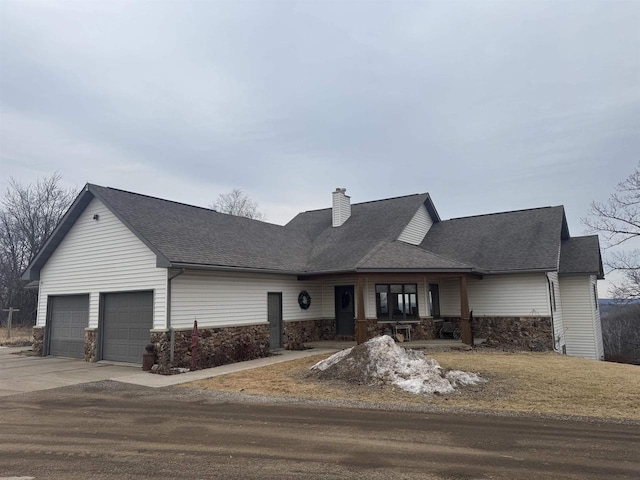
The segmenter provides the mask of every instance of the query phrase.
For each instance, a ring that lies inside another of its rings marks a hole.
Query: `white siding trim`
[[[598,301],[598,296],[597,279],[595,275],[591,275],[590,279],[592,294],[594,300],[592,303],[592,309],[594,321],[594,335],[596,343],[596,355],[598,360],[604,360],[604,350],[602,334],[601,319]]]
[[[411,220],[406,226],[398,238],[398,240],[407,243],[414,245],[419,245],[422,241],[433,224],[433,222],[425,206],[421,205]]]
[[[565,335],[565,330],[563,316],[562,295],[561,295],[559,278],[557,272],[548,272],[547,275],[548,281],[552,284],[555,297],[556,309],[553,313],[554,338],[553,339],[555,348],[562,352],[562,346],[566,344]],[[549,294],[549,309],[552,310],[552,300]]]
[[[167,277],[167,269],[156,267],[156,255],[123,224],[119,221],[103,203],[97,199],[93,199],[69,231],[41,270],[39,287],[37,325],[43,327],[46,323],[47,296],[55,295],[90,294],[89,315],[89,328],[98,328],[100,293],[150,290],[154,292],[154,328],[166,328],[167,299],[166,295]],[[94,221],[93,216],[98,214],[98,219]]]

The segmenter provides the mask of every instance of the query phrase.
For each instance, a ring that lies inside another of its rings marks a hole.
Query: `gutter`
[[[167,269],[168,274],[167,283],[167,328],[170,332],[170,364],[172,365],[174,360],[175,340],[175,334],[174,330],[171,326],[171,285],[172,285],[171,281],[177,277],[185,273],[186,269],[182,267],[178,272],[172,275],[169,275],[170,270]]]
[[[548,284],[549,298],[549,303],[550,313],[552,332],[552,344],[554,352],[558,353],[562,353],[557,347],[556,337],[555,330],[555,323],[554,318],[553,305],[551,295],[555,295],[555,292],[553,290],[553,286],[551,280],[548,278],[548,272],[545,276]],[[556,303],[558,300],[556,298]]]
[[[298,275],[305,274],[298,271],[254,268],[248,267],[238,267],[202,264],[178,263],[170,263],[168,268],[178,268],[183,270],[187,269],[221,271],[236,272],[259,273],[286,275]]]

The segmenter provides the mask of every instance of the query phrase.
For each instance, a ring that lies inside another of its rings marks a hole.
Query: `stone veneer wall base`
[[[150,343],[154,345],[156,350],[156,362],[159,368],[155,371],[160,374],[166,374],[170,373],[171,365],[170,358],[171,336],[170,331],[155,331],[150,333]]]
[[[323,340],[332,340],[335,338],[336,326],[335,319],[317,319],[315,320],[308,320],[288,322],[284,322],[283,341],[284,348],[290,350],[304,350],[304,343]]]
[[[553,350],[553,341],[551,316],[522,317],[474,316],[472,323],[473,337],[486,339],[486,346],[507,348],[517,350],[542,352]],[[443,317],[447,321],[460,322],[460,317]]]
[[[196,370],[269,356],[269,325],[254,325],[252,326],[245,326],[221,328],[199,328],[198,333],[198,345],[196,361]],[[171,368],[191,368],[192,348],[192,330],[186,330],[174,331],[174,360],[170,362],[171,332],[151,332],[151,343],[155,345],[157,356],[157,373],[167,374],[171,372]]]
[[[33,326],[33,336],[32,351],[38,356],[44,356],[44,340],[45,328],[40,326]]]

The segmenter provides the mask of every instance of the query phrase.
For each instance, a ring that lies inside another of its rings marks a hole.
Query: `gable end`
[[[413,245],[419,245],[423,240],[434,222],[429,214],[425,205],[421,205],[414,215],[411,220],[406,226],[398,238],[398,240]]]

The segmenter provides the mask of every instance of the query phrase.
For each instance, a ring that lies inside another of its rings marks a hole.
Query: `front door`
[[[268,319],[270,327],[270,348],[273,349],[282,348],[282,335],[283,331],[282,318],[282,293],[278,293],[268,292]]]
[[[355,333],[354,285],[348,285],[346,286],[335,286],[335,300],[336,334],[340,336],[353,336]]]

